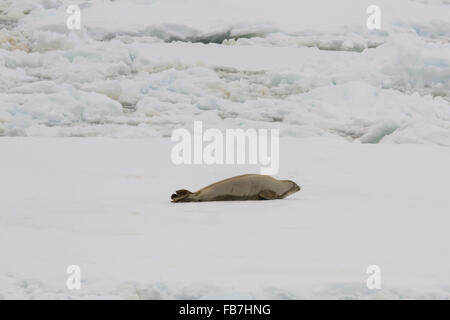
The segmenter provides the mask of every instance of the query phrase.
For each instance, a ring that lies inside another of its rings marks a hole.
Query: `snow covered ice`
[[[383,1],[383,25],[381,30],[370,31],[365,26],[367,4],[363,1],[317,1],[315,5],[284,1],[269,2],[215,1],[92,1],[80,3],[83,28],[79,31],[67,29],[65,22],[68,16],[65,10],[71,1],[13,1],[1,14],[4,27],[0,33],[1,109],[0,133],[7,136],[104,136],[125,137],[166,136],[176,126],[190,127],[193,116],[213,126],[278,126],[284,136],[331,136],[366,142],[450,144],[449,127],[450,72],[449,19],[450,8],[447,4],[425,4],[407,1]]]
[[[282,140],[280,177],[298,180],[303,190],[285,200],[236,202],[174,204],[169,202],[170,192],[180,187],[198,189],[214,181],[253,170],[252,166],[190,166],[176,166],[167,161],[171,146],[164,138],[135,139],[75,138],[71,140],[42,138],[4,138],[1,142],[1,200],[0,250],[2,257],[0,268],[1,295],[5,298],[202,298],[449,298],[448,220],[448,189],[450,152],[448,148],[418,145],[385,145],[338,143],[325,139],[304,139],[286,138]],[[369,291],[366,286],[366,267],[374,263],[382,268],[382,290]],[[79,265],[82,272],[82,290],[68,291],[65,285],[67,265]]]
[[[450,104],[450,4],[448,0],[380,0],[381,30],[368,30],[366,9],[372,1],[346,1],[128,0],[7,0],[0,2],[0,298],[439,298],[450,298],[449,216]],[[171,132],[179,127],[192,130],[194,119],[212,128],[278,128],[281,136],[280,170],[276,177],[296,180],[303,190],[284,201],[264,202],[173,205],[168,196],[178,188],[199,188],[217,180],[259,169],[252,166],[175,166],[170,162]],[[65,286],[67,265],[81,265],[84,289],[70,292]],[[365,285],[367,266],[372,264],[381,265],[383,290],[369,291]],[[68,5],[77,4],[81,10],[81,30],[69,30],[66,25]]]

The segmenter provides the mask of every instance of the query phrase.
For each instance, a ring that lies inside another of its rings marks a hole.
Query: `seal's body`
[[[288,180],[278,180],[270,176],[254,174],[247,174],[234,177],[217,182],[201,189],[194,193],[184,189],[176,191],[176,194],[171,195],[172,202],[185,202],[208,201],[246,200],[263,200],[282,199],[300,190],[300,188],[295,182]]]

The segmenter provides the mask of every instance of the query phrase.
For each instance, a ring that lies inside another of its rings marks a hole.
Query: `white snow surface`
[[[181,299],[306,299],[313,298],[336,299],[450,299],[449,214],[450,149],[441,146],[365,144],[314,138],[281,138],[280,171],[277,177],[294,180],[302,187],[301,191],[283,200],[264,201],[193,203],[170,203],[170,193],[180,188],[195,190],[220,179],[239,174],[259,171],[255,166],[168,166],[172,142],[166,138],[130,139],[88,138],[14,138],[0,139],[0,192],[2,196],[0,203],[0,297],[26,299]],[[83,288],[71,291],[66,288],[66,267],[80,265]],[[366,268],[374,263],[381,268],[382,290],[368,290]]]
[[[134,0],[124,1],[9,0],[2,3],[0,20],[0,96],[0,136],[78,136],[155,137],[168,136],[175,127],[191,128],[193,119],[204,121],[205,125],[218,128],[249,127],[280,127],[282,136],[309,137],[322,136],[366,143],[418,143],[450,146],[450,6],[447,1],[377,1],[381,11],[381,30],[369,30],[366,26],[368,1],[205,1],[154,1]],[[67,30],[67,5],[75,3],[81,8],[81,30]]]

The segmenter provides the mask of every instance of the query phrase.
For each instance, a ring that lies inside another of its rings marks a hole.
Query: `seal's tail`
[[[182,190],[177,190],[176,193],[171,195],[172,202],[188,202],[192,201],[189,196],[193,193],[185,189],[180,189]]]

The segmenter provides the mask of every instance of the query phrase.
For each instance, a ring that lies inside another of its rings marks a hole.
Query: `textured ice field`
[[[281,140],[279,178],[294,179],[303,190],[284,200],[175,204],[170,202],[170,194],[178,188],[197,189],[219,179],[247,172],[259,172],[258,167],[214,166],[174,166],[169,160],[172,143],[169,139],[41,138],[5,138],[0,141],[0,193],[2,197],[0,204],[0,298],[331,298],[446,298],[450,298],[449,180],[450,149],[444,147],[413,145],[365,145],[314,139],[285,138]],[[82,289],[70,292],[65,286],[67,265],[81,266]],[[369,291],[366,286],[366,267],[373,264],[381,268],[382,290]]]
[[[240,127],[278,127],[283,136],[309,137],[322,136],[358,140],[364,143],[419,143],[450,146],[450,6],[447,1],[378,1],[382,14],[382,30],[369,31],[366,26],[368,1],[187,1],[80,1],[82,27],[81,31],[69,31],[66,26],[66,7],[74,1],[51,0],[33,1],[4,1],[0,21],[4,27],[0,32],[0,136],[100,136],[129,137],[168,136],[173,129],[181,126],[191,128],[193,119],[205,121],[205,125],[221,128]]]

